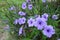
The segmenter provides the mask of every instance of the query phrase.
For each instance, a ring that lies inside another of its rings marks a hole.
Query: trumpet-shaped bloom
[[[58,17],[57,15],[53,15],[52,18],[53,19],[55,20],[59,18]]]
[[[23,32],[23,30],[22,26],[19,30],[19,34],[20,36]]]
[[[27,14],[25,12],[19,11],[18,15],[19,14],[21,16],[25,16]]]
[[[51,38],[54,33],[55,35],[55,29],[54,31],[53,26],[49,25],[50,26],[46,26],[43,31],[42,31],[44,35],[50,38],[50,36]]]
[[[42,19],[43,17],[46,22],[48,19],[48,15],[49,14],[45,13],[42,15]]]
[[[34,24],[35,28],[36,26],[38,30],[42,30],[43,29],[46,24],[47,26],[47,24],[44,20],[43,18],[37,18],[35,23]]]
[[[36,21],[32,18],[30,18],[30,20],[29,18],[27,22],[29,27],[35,26],[34,25],[34,21]]]
[[[32,10],[32,4],[29,4],[28,7],[29,10]]]
[[[20,20],[18,21],[20,25],[25,23],[26,22],[26,18],[24,17],[18,19]]]
[[[26,2],[23,2],[22,5],[22,9],[26,9],[27,5],[26,7]]]

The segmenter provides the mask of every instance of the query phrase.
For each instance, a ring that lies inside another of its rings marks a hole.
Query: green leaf
[[[22,38],[24,39],[20,39],[23,40],[32,40],[28,38]]]

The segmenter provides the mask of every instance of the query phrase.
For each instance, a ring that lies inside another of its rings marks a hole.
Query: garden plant
[[[4,17],[6,18],[4,20],[6,21],[3,21],[9,25],[8,30],[8,31],[10,35],[6,35],[9,36],[11,36],[6,40],[58,40],[56,39],[60,38],[60,6],[58,2],[59,1],[52,2],[54,1],[50,2],[46,1],[48,0],[19,0],[15,1],[17,0],[13,0],[11,1],[7,0],[5,1],[7,6],[4,8],[2,9],[4,10],[0,10],[1,12],[0,13],[5,13],[3,15],[5,16],[3,17],[2,16],[1,14],[1,18],[5,18]]]

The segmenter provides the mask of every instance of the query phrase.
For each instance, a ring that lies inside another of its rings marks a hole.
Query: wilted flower
[[[40,18],[40,15],[35,15],[34,17],[36,18]]]
[[[27,22],[29,27],[34,26],[34,21],[36,21],[32,18],[30,18],[30,20],[29,18]]]
[[[47,0],[42,0],[43,3],[47,2],[45,1]]]
[[[28,7],[29,10],[32,10],[32,4],[29,4]]]
[[[53,19],[55,20],[58,19],[58,15],[53,15],[52,18]]]
[[[53,26],[49,25],[50,26],[46,26],[43,31],[42,31],[44,35],[50,38],[50,36],[51,38],[54,33],[55,35],[55,29],[54,31]]]
[[[17,24],[18,23],[18,19],[17,18],[14,22],[14,24]]]
[[[23,32],[23,28],[22,26],[19,30],[19,34],[20,36]]]
[[[22,5],[22,9],[26,9],[27,5],[26,7],[26,2],[23,2]]]
[[[34,24],[35,28],[36,26],[38,30],[42,30],[45,25],[47,25],[47,24],[44,20],[43,18],[37,18],[35,23]]]
[[[18,19],[20,20],[18,21],[20,25],[25,23],[26,22],[26,18],[24,17]]]
[[[21,16],[25,16],[27,14],[25,12],[19,11],[18,15],[19,14]]]
[[[26,0],[26,2],[30,3],[31,0]]]
[[[8,24],[5,28],[4,26],[4,30],[8,30],[9,31],[10,30],[10,26]]]
[[[48,14],[46,13],[45,12],[42,16],[42,18],[46,19],[44,20],[47,21],[48,19]]]

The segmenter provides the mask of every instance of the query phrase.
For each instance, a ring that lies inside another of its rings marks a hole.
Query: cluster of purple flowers
[[[25,17],[20,18],[15,20],[14,22],[15,26],[17,24],[22,25],[26,23],[27,25],[28,23],[28,27],[33,27],[33,26],[37,28],[38,30],[42,30],[42,32],[45,36],[50,38],[50,36],[51,38],[54,33],[55,35],[55,28],[54,30],[53,26],[49,25],[47,25],[48,17],[49,15],[46,13],[45,12],[42,16],[38,15],[35,15],[33,19],[32,17],[27,20],[26,19]],[[28,2],[28,5],[29,3],[28,8],[30,11],[32,8],[32,4],[30,4],[30,1],[32,0],[26,0],[26,2],[22,3],[22,9],[26,9],[28,7],[26,6]],[[24,12],[20,11],[17,13],[21,16],[25,16],[27,14]],[[19,31],[19,35],[21,35],[23,31],[23,27],[20,27]],[[55,15],[53,15],[52,17],[53,19],[57,19],[59,18]],[[44,0],[44,2],[45,2],[45,1]]]
[[[14,21],[14,24],[18,24],[19,23],[21,25],[25,23],[26,22],[26,18],[24,17],[17,19]]]
[[[19,23],[21,25],[26,23],[26,21],[27,21],[28,27],[32,27],[35,26],[38,30],[42,30],[42,33],[46,36],[50,38],[50,36],[51,38],[54,33],[55,35],[55,31],[53,27],[54,26],[48,25],[47,24],[48,16],[50,16],[46,13],[45,12],[42,16],[38,15],[39,16],[35,16],[35,18],[32,18],[32,17],[27,20],[25,19],[27,18],[23,17],[15,20],[14,23],[15,24]],[[22,34],[23,27],[22,26],[19,30],[19,35]],[[20,14],[19,13],[19,15],[20,15]]]
[[[32,10],[32,6],[31,2],[30,4],[31,0],[26,0],[26,2],[23,2],[22,5],[22,9],[26,9],[27,7],[29,8],[27,9]],[[28,6],[27,5],[28,2]]]

